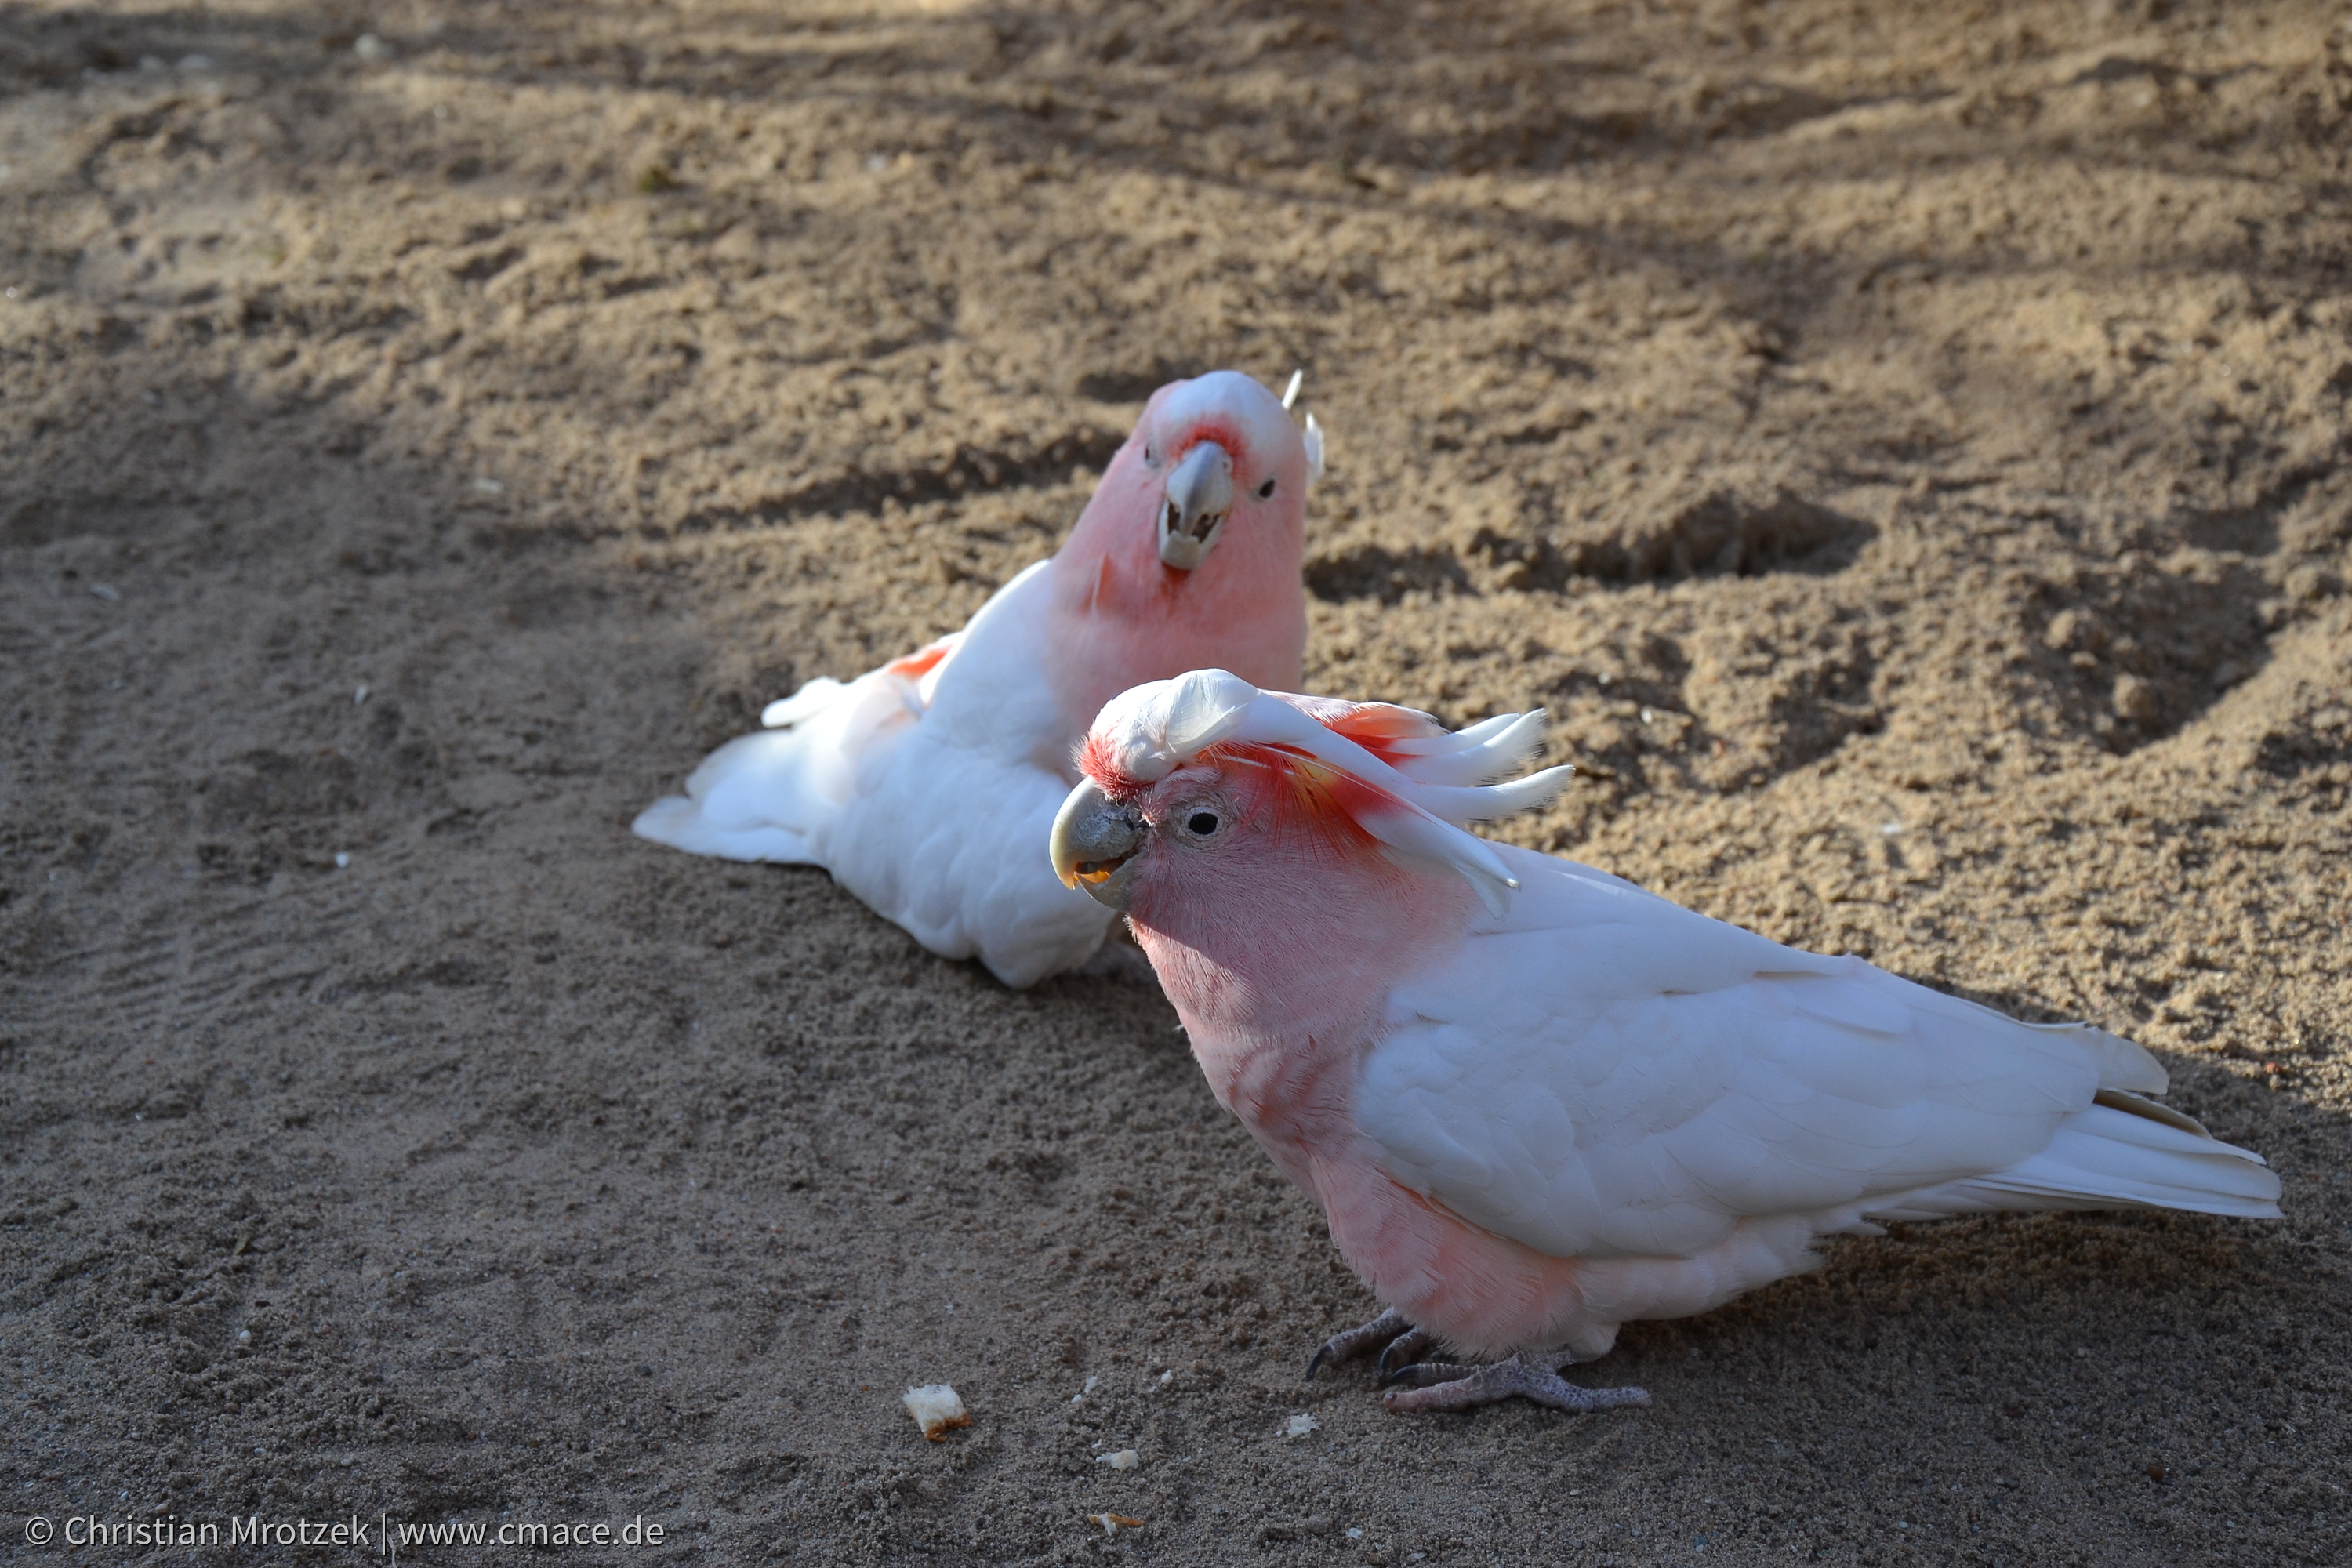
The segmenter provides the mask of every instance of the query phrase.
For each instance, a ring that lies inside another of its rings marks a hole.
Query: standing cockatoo
[[[1097,717],[1050,842],[1056,872],[1129,917],[1217,1097],[1328,1214],[1332,1239],[1389,1311],[1325,1346],[1324,1355],[1444,1342],[1488,1363],[1410,1367],[1395,1375],[1433,1385],[1389,1395],[1391,1409],[1459,1408],[1517,1394],[1570,1411],[1648,1401],[1639,1389],[1583,1390],[1554,1369],[1608,1352],[1622,1321],[1694,1314],[1815,1263],[1814,1238],[1870,1224],[1984,1211],[2152,1207],[2273,1218],[2280,1184],[2261,1160],[2152,1100],[2167,1075],[2142,1047],[2086,1025],[2031,1026],[1900,979],[1855,958],[1814,955],[1696,914],[1601,871],[1474,837],[1459,826],[1542,805],[1566,779],[1565,767],[1500,784],[1538,746],[1541,711],[1453,732],[1401,707],[1265,693],[1223,670],[1204,670],[1123,693]]]
[[[1302,572],[1305,503],[1321,465],[1321,436],[1310,415],[1303,431],[1276,397],[1245,374],[1220,371],[1159,389],[1058,553],[1026,569],[992,595],[963,629],[847,683],[818,678],[763,711],[765,730],[721,746],[689,776],[685,795],[658,800],[635,819],[635,833],[690,852],[733,859],[824,865],[840,884],[935,952],[950,958],[978,957],[1004,983],[1018,988],[1083,962],[1098,948],[1114,916],[1056,881],[1037,850],[1076,773],[1071,758],[1090,721],[1108,699],[1138,683],[1217,663],[1274,685],[1297,685],[1306,635]]]

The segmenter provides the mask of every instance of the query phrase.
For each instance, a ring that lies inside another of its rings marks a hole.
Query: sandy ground
[[[33,1562],[32,1517],[659,1522],[663,1542],[572,1561],[887,1562],[2319,1563],[2352,1560],[2352,954],[2346,796],[2352,776],[2352,34],[2315,4],[1115,4],[807,5],[0,2],[0,1560]],[[2177,1101],[2278,1166],[2287,1220],[2053,1216],[1907,1228],[1700,1321],[1633,1326],[1590,1381],[1646,1384],[1654,1409],[1579,1420],[1518,1404],[1452,1419],[1387,1416],[1360,1367],[1301,1384],[1311,1345],[1370,1310],[1311,1208],[1213,1105],[1156,991],[1102,978],[1015,993],[924,952],[814,872],[696,861],[627,837],[632,813],[803,678],[852,673],[950,626],[1057,538],[1155,381],[1221,364],[1308,380],[1334,458],[1309,519],[1312,689],[1420,704],[1455,722],[1540,701],[1585,778],[1548,817],[1510,829],[1724,917],[2036,1016],[2090,1016],[2146,1041],[2174,1069]],[[938,1378],[963,1392],[971,1429],[926,1445],[898,1394]],[[421,1563],[520,1554],[409,1548]]]

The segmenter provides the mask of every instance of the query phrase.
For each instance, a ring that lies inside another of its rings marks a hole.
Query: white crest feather
[[[1163,778],[1188,758],[1227,738],[1259,695],[1256,688],[1224,670],[1208,669],[1138,686],[1111,700],[1097,715],[1091,733],[1109,746],[1116,766],[1128,777],[1148,783]]]
[[[1307,410],[1303,416],[1303,444],[1307,460],[1309,485],[1320,480],[1325,471],[1323,430],[1313,413]],[[1303,385],[1304,369],[1294,369],[1281,399],[1282,407],[1286,411],[1292,411]]]

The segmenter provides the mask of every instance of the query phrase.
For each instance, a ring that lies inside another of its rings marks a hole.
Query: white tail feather
[[[2042,1152],[2005,1170],[1906,1194],[1865,1209],[1874,1218],[1919,1219],[1990,1211],[2078,1210],[2145,1207],[2260,1218],[2279,1218],[2280,1181],[2257,1154],[2132,1110],[2099,1102],[2068,1116]]]
[[[885,668],[846,684],[823,678],[807,682],[793,697],[769,704],[762,720],[773,727],[732,740],[706,757],[687,781],[686,795],[656,801],[632,825],[637,835],[692,853],[736,860],[824,864],[821,848],[813,843],[855,792],[856,772],[871,745],[887,731],[909,724],[921,710],[917,683]]]
[[[817,677],[807,681],[791,696],[768,702],[761,712],[761,721],[763,727],[772,729],[793,726],[820,712],[845,689],[843,683],[829,677]]]
[[[724,831],[704,818],[695,800],[681,795],[659,799],[644,810],[633,823],[633,831],[641,837],[694,854],[732,860],[802,864],[815,863],[802,835],[779,826]]]

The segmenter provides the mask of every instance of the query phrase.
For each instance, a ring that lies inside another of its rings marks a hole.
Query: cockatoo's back
[[[2086,1026],[2032,1026],[1847,958],[1811,955],[1696,914],[1585,868],[1504,846],[1496,849],[1520,883],[1506,916],[1475,921],[1442,960],[1390,992],[1385,1034],[1363,1058],[1355,1115],[1393,1178],[1465,1218],[1552,1257],[1610,1258],[1692,1254],[1719,1244],[1742,1218],[1804,1215],[1821,1230],[1845,1229],[1869,1215],[1908,1217],[1990,1207],[2186,1207],[2221,1214],[2275,1215],[2276,1180],[2253,1155],[2134,1110],[2131,1096],[2164,1092],[2164,1071],[2143,1048]]]
[[[998,593],[958,636],[846,683],[813,682],[765,715],[790,726],[740,737],[711,753],[688,779],[686,795],[656,802],[634,824],[638,834],[696,853],[726,858],[824,865],[839,883],[937,952],[980,957],[1007,984],[1020,986],[1081,962],[1101,943],[1108,914],[1054,883],[1034,847],[1066,788],[1050,756],[1059,727],[1052,691],[1034,677],[1054,562],[1036,563]]]

